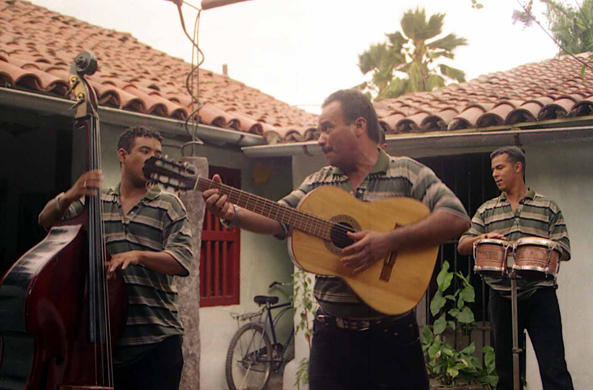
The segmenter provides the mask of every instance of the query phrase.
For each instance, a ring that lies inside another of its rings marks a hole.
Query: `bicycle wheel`
[[[273,357],[273,351],[269,337],[265,332],[261,325],[253,323],[249,323],[239,328],[231,340],[226,357],[225,372],[226,380],[230,390],[263,390],[269,380]]]

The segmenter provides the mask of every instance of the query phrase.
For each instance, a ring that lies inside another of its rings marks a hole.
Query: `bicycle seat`
[[[254,297],[254,302],[258,304],[258,305],[262,305],[267,303],[272,304],[276,304],[279,300],[279,298],[275,296],[263,296],[259,295]]]

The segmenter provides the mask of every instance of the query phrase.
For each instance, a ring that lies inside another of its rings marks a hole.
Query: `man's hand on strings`
[[[228,200],[227,195],[220,195],[220,190],[217,188],[212,188],[203,192],[202,195],[205,202],[206,207],[214,216],[231,221],[233,221],[235,217],[235,210],[232,204]],[[215,174],[211,180],[215,183],[222,183],[221,179],[219,175]]]
[[[115,271],[120,268],[124,270],[130,265],[135,265],[140,264],[141,256],[140,251],[130,251],[128,252],[120,253],[113,256],[107,264],[107,279],[111,279]]]
[[[391,247],[392,239],[389,232],[361,231],[355,233],[347,232],[348,236],[356,242],[342,250],[345,256],[340,260],[344,265],[352,269],[355,274],[363,271],[370,267],[373,262],[384,258],[392,251]]]
[[[83,173],[70,189],[66,192],[65,196],[67,196],[71,201],[77,200],[86,195],[95,196],[97,195],[98,191],[103,183],[104,178],[101,170],[94,170]]]

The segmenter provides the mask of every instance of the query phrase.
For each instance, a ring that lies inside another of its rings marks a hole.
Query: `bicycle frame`
[[[275,327],[282,315],[292,307],[292,303],[288,302],[275,305],[265,304],[259,311],[233,316],[238,322],[245,321],[251,321],[262,326],[264,330],[272,339],[272,346],[276,353],[276,356],[271,358],[270,363],[280,363],[283,359],[286,351],[294,335],[294,325],[291,331],[285,342],[281,344],[279,344],[276,332]],[[272,310],[276,309],[283,309],[275,316],[272,315]],[[282,350],[278,351],[274,348],[278,345],[282,345]],[[258,357],[257,361],[268,362],[268,360],[262,360]],[[261,349],[262,345],[257,345],[257,350]],[[263,345],[263,337],[259,342]],[[252,320],[257,317],[257,321]]]
[[[292,307],[292,303],[284,303],[282,304],[272,305],[267,305],[264,309],[267,313],[266,319],[263,324],[260,316],[260,324],[265,328],[267,333],[268,323],[272,338],[273,348],[279,345],[275,329],[275,327],[281,317],[288,309]],[[282,361],[285,353],[294,335],[294,325],[285,343],[281,344],[283,348],[280,352],[277,351],[278,355],[277,356],[278,360]],[[272,316],[272,310],[283,308],[274,318]]]

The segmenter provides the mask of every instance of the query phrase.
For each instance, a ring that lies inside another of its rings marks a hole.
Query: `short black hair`
[[[339,90],[329,95],[322,104],[322,108],[324,108],[331,103],[335,101],[341,102],[340,103],[344,120],[347,125],[351,124],[355,120],[362,117],[366,120],[369,138],[378,143],[380,142],[380,127],[377,115],[372,103],[368,97],[360,91],[351,89],[346,89],[344,90]]]
[[[161,144],[164,139],[160,132],[152,128],[147,126],[140,125],[127,128],[120,136],[118,140],[117,149],[123,149],[130,153],[136,137],[145,137],[157,139]]]
[[[523,175],[525,173],[526,163],[526,158],[524,153],[519,147],[515,146],[506,146],[497,149],[490,154],[490,158],[491,160],[496,157],[503,154],[507,154],[509,160],[514,164],[520,162],[522,166]]]

